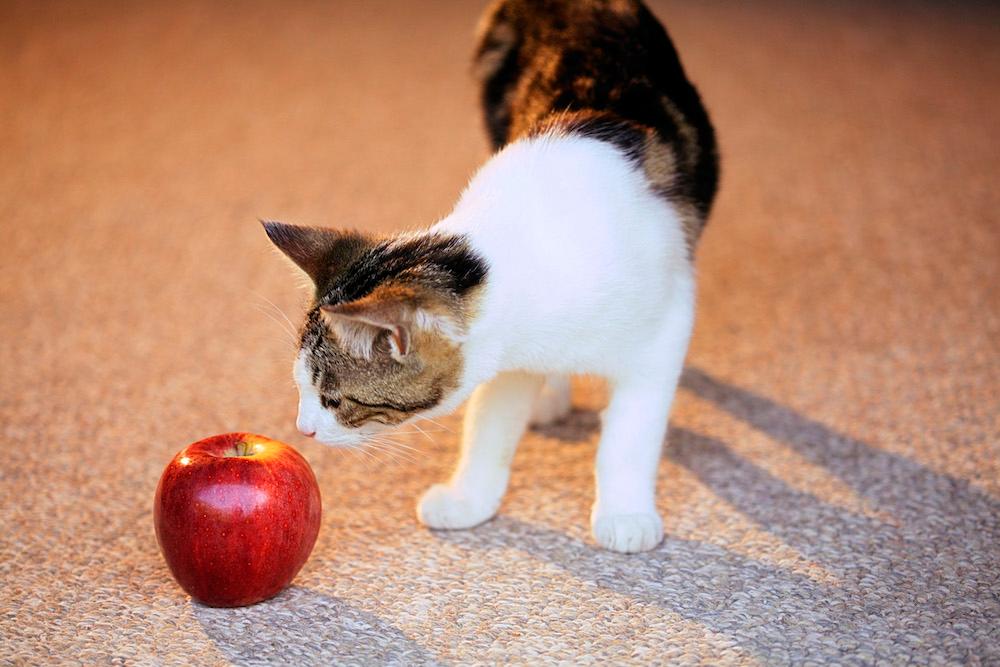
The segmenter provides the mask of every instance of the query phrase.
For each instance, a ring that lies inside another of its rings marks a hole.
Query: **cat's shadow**
[[[585,441],[600,431],[601,425],[600,413],[596,410],[584,408],[573,407],[569,414],[557,422],[543,425],[532,425],[530,430],[545,437],[567,442],[580,442]]]
[[[325,595],[303,587],[292,586],[274,598],[253,606],[231,609],[212,608],[192,602],[192,612],[199,622],[205,634],[230,663],[244,665],[284,665],[383,664],[426,665],[442,664],[432,654],[392,624],[341,599]]]
[[[970,656],[1000,658],[1000,647],[989,634],[1000,618],[995,575],[1000,569],[1000,501],[968,483],[836,431],[766,397],[722,381],[697,368],[687,368],[680,386],[769,436],[849,487],[870,511],[852,511],[795,487],[743,456],[724,441],[683,428],[672,428],[663,455],[694,474],[698,480],[762,531],[767,532],[828,574],[824,579],[787,564],[787,555],[757,559],[717,544],[668,535],[658,550],[629,557],[609,552],[567,536],[564,532],[503,516],[473,531],[436,533],[439,539],[469,548],[519,549],[580,579],[690,619],[730,639],[767,663],[782,655],[815,655],[831,660],[844,654],[878,656],[888,662],[906,662],[919,655],[930,662],[961,662]]]

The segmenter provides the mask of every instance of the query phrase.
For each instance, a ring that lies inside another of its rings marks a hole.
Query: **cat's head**
[[[460,387],[464,363],[463,342],[487,268],[462,236],[429,234],[380,239],[357,233],[265,222],[265,230],[275,245],[309,277],[315,289],[300,336],[293,374],[299,391],[298,429],[326,444],[347,446],[359,444],[365,437],[454,404],[455,393]]]

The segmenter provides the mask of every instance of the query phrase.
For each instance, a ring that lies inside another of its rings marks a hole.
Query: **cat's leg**
[[[571,383],[570,376],[561,374],[550,374],[545,377],[545,383],[534,402],[531,420],[531,425],[542,426],[554,423],[566,417],[571,411]]]
[[[545,379],[540,375],[517,372],[501,374],[476,389],[467,407],[463,430],[460,460],[449,482],[432,486],[419,501],[417,511],[419,520],[430,528],[457,529],[473,527],[491,518],[496,512],[507,487],[511,462],[518,443],[526,428],[534,401]]]
[[[591,516],[592,533],[596,541],[605,548],[619,552],[632,553],[653,549],[662,541],[663,527],[655,504],[657,474],[671,406],[681,373],[693,322],[693,298],[682,298],[668,310],[669,316],[660,334],[650,340],[651,357],[614,380],[609,405],[605,411],[595,470],[597,493]]]

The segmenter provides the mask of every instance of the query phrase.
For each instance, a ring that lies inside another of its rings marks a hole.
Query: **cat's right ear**
[[[268,236],[275,245],[280,250],[311,279],[317,289],[321,289],[338,271],[343,269],[370,244],[369,239],[356,232],[346,232],[324,228],[299,226],[263,220],[261,222]]]

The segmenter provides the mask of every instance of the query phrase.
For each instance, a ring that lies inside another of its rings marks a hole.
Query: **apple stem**
[[[247,457],[251,456],[255,453],[255,449],[247,442],[239,442],[230,450],[226,454],[227,457]]]

